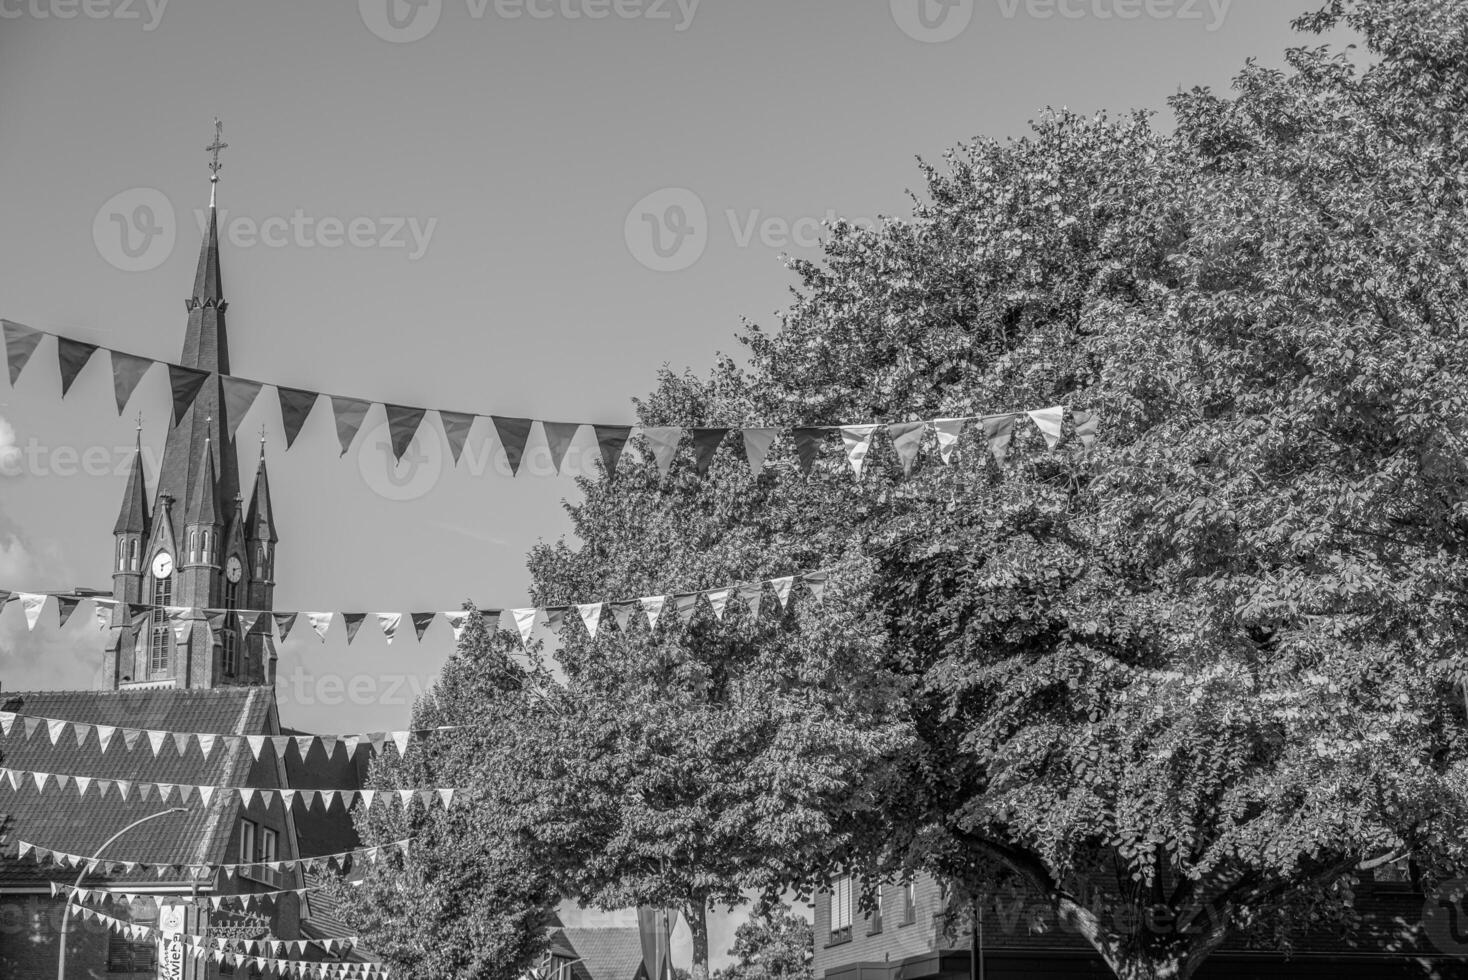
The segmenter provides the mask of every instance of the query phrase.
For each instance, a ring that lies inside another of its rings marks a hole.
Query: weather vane
[[[205,148],[211,155],[209,166],[211,173],[211,197],[210,206],[214,207],[214,191],[218,181],[218,173],[222,166],[219,160],[220,151],[229,145],[222,140],[222,121],[215,115],[214,120],[215,135],[213,143]]]

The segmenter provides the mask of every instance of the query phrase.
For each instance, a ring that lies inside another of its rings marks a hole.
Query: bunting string
[[[95,913],[99,920],[121,923],[144,932],[147,937],[180,939],[187,944],[208,948],[227,949],[234,948],[252,955],[268,955],[278,958],[291,954],[302,956],[312,947],[318,947],[333,955],[342,955],[364,944],[361,937],[354,935],[329,938],[289,940],[271,936],[252,939],[179,933],[141,925],[113,916],[85,904],[80,892],[75,892],[77,908]],[[62,886],[53,886],[52,895],[57,896],[69,890]]]
[[[356,946],[355,942],[342,947],[342,940],[284,940],[273,937],[250,940],[172,932],[120,919],[87,906],[71,905],[68,910],[72,916],[105,925],[113,932],[138,942],[151,941],[176,942],[183,946],[196,961],[208,957],[219,963],[234,966],[250,966],[284,975],[318,978],[386,978],[391,975],[390,966],[374,961],[350,962],[320,962],[277,958],[277,954],[298,948],[302,956],[310,945],[324,945],[329,942],[339,951],[333,955],[344,955]]]
[[[570,446],[588,429],[606,477],[614,478],[619,459],[635,435],[665,478],[683,442],[690,441],[698,474],[706,477],[716,452],[732,438],[755,476],[760,476],[777,438],[792,438],[801,470],[809,474],[824,441],[838,434],[855,478],[860,480],[874,435],[881,430],[909,476],[924,444],[935,444],[944,464],[951,463],[962,432],[972,428],[987,444],[994,459],[1002,465],[1020,424],[1032,422],[1052,450],[1069,434],[1088,447],[1097,439],[1099,419],[1089,411],[1069,410],[1070,428],[1065,427],[1067,410],[1061,406],[1033,410],[905,422],[800,426],[657,427],[556,421],[407,406],[278,385],[231,375],[219,375],[231,440],[240,421],[267,388],[275,391],[288,451],[319,400],[329,401],[342,456],[349,452],[370,411],[380,405],[389,429],[390,452],[399,463],[430,414],[438,419],[455,465],[459,463],[474,423],[485,419],[498,439],[511,475],[518,475],[534,430],[538,427],[555,472],[560,474]],[[207,372],[86,342],[1,319],[11,384],[16,383],[44,337],[55,337],[64,398],[82,369],[101,350],[110,356],[116,405],[120,415],[145,374],[156,364],[165,365],[172,393],[174,425],[183,419],[211,375]]]
[[[321,805],[327,812],[339,803],[347,811],[359,800],[364,810],[370,810],[380,797],[385,801],[396,799],[404,808],[417,799],[427,809],[438,803],[446,810],[451,807],[457,788],[428,788],[385,790],[306,789],[288,788],[268,789],[252,787],[181,784],[85,776],[0,767],[0,785],[8,784],[14,792],[30,784],[38,792],[75,790],[79,800],[85,800],[92,788],[96,787],[99,802],[105,801],[114,791],[121,801],[134,800],[144,802],[156,798],[161,804],[198,802],[207,807],[217,794],[234,795],[246,808],[259,799],[265,807],[272,806],[277,796],[286,808],[300,802],[309,810]]]
[[[349,759],[364,745],[374,754],[382,753],[386,745],[394,745],[400,757],[405,756],[410,741],[457,730],[460,726],[439,726],[434,728],[346,735],[257,736],[139,729],[74,721],[0,710],[0,734],[10,736],[19,720],[22,734],[28,741],[43,729],[53,746],[72,740],[79,747],[85,747],[93,735],[104,754],[118,743],[130,752],[142,745],[156,758],[172,752],[184,757],[191,746],[196,747],[207,761],[216,745],[247,745],[257,762],[263,750],[269,744],[278,759],[284,759],[293,746],[302,762],[318,746],[330,760],[341,745]]]
[[[307,894],[333,888],[334,884],[307,885],[297,888],[286,888],[230,894],[199,896],[199,900],[208,902],[214,912],[227,906],[245,911],[267,908],[277,900],[286,896],[304,898]],[[73,893],[79,902],[101,902],[105,904],[117,903],[131,905],[156,899],[156,895],[111,888],[79,888],[57,882],[49,882],[53,898]],[[340,884],[356,888],[365,885],[365,879],[337,879]]]
[[[394,853],[407,855],[417,838],[409,837],[390,842],[322,855],[265,862],[227,863],[153,862],[92,858],[38,845],[24,840],[17,840],[17,856],[22,859],[30,855],[39,863],[48,863],[70,869],[86,868],[87,872],[116,875],[126,873],[158,871],[202,878],[222,874],[228,879],[240,873],[266,868],[276,872],[298,869],[308,873],[335,872],[361,861],[373,866],[384,857]]]
[[[448,623],[457,642],[473,614],[466,610],[435,612],[284,611],[131,604],[88,590],[73,592],[28,592],[0,590],[0,607],[11,601],[21,604],[30,630],[34,630],[51,598],[56,600],[58,626],[65,626],[81,603],[91,601],[99,629],[129,629],[136,633],[162,616],[183,637],[195,622],[204,621],[212,632],[237,629],[241,635],[273,633],[284,643],[302,617],[323,643],[338,618],[343,622],[348,645],[356,638],[364,621],[374,621],[390,645],[406,617],[419,641],[438,618]],[[608,612],[619,630],[629,630],[635,617],[655,631],[665,609],[674,610],[676,622],[684,626],[704,607],[720,622],[732,606],[744,606],[753,622],[772,612],[785,613],[797,584],[819,603],[830,578],[830,571],[819,570],[696,591],[571,605],[479,610],[477,614],[491,631],[503,630],[518,633],[527,650],[537,623],[547,626],[557,637],[571,620],[579,621],[593,640]],[[124,606],[128,625],[114,626],[111,616]]]

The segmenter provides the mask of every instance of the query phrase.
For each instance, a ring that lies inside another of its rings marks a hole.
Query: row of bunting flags
[[[416,838],[408,837],[391,842],[323,855],[265,862],[227,863],[151,862],[132,860],[100,859],[48,848],[23,840],[17,840],[17,856],[22,859],[29,856],[39,863],[47,863],[70,869],[85,869],[87,873],[113,875],[154,872],[161,878],[174,877],[204,878],[222,874],[227,879],[243,871],[257,870],[264,866],[277,873],[295,869],[310,874],[332,873],[349,869],[361,861],[374,866],[383,858],[396,854],[407,855]],[[280,893],[299,891],[295,889],[283,889]]]
[[[292,955],[303,957],[312,946],[318,947],[333,955],[343,955],[363,944],[360,936],[344,936],[332,938],[288,940],[269,936],[251,939],[232,937],[175,933],[154,929],[153,933],[160,938],[177,938],[188,944],[201,947],[211,947],[223,950],[235,949],[249,954],[282,958]],[[79,889],[73,890],[58,883],[51,883],[52,897],[70,894],[79,906],[89,909],[88,896],[101,893]],[[99,909],[93,909],[103,918],[135,925],[130,921],[107,915]]]
[[[265,788],[169,783],[110,777],[84,776],[0,767],[0,784],[6,784],[15,792],[30,784],[38,793],[76,791],[79,800],[86,800],[92,788],[96,787],[99,802],[104,802],[115,792],[119,800],[145,802],[155,799],[161,804],[197,802],[209,806],[216,795],[235,798],[247,809],[258,800],[266,807],[272,806],[277,796],[287,808],[299,802],[308,810],[319,806],[328,811],[338,804],[349,811],[359,800],[363,810],[369,810],[380,799],[386,801],[397,800],[401,806],[408,807],[416,800],[426,809],[438,804],[446,810],[452,806],[457,789],[444,787],[385,790],[350,790],[330,788]]]
[[[1066,437],[1066,409],[1059,406],[1020,412],[879,424],[806,426],[644,427],[621,424],[563,422],[405,406],[276,385],[229,375],[220,375],[229,438],[265,388],[275,389],[288,450],[294,443],[319,399],[330,401],[341,454],[347,454],[373,406],[382,405],[394,458],[400,462],[430,412],[437,416],[455,465],[459,463],[473,425],[479,419],[487,419],[499,440],[511,473],[517,475],[534,429],[539,426],[554,469],[560,473],[567,453],[584,428],[590,428],[606,475],[614,478],[618,461],[634,435],[640,436],[664,478],[685,439],[691,442],[698,475],[707,475],[716,451],[736,432],[752,475],[759,476],[777,439],[785,432],[792,439],[801,470],[809,474],[824,444],[838,433],[852,472],[860,480],[875,434],[884,432],[908,476],[931,433],[944,464],[950,463],[963,431],[974,425],[996,460],[1003,463],[1020,423],[1032,421],[1052,450]],[[55,337],[63,398],[92,357],[103,349],[110,355],[115,401],[121,414],[141,379],[156,364],[164,364],[168,372],[175,426],[185,416],[211,373],[97,345],[1,319],[11,384],[15,384],[44,337]],[[1093,413],[1070,410],[1073,433],[1087,447],[1096,440],[1100,421]]]
[[[334,887],[337,883],[350,887],[362,887],[366,879],[339,879],[331,884],[308,885],[298,888],[288,888],[217,895],[200,896],[199,901],[207,901],[213,911],[219,911],[227,906],[245,911],[270,909],[276,901],[288,895],[302,900],[307,894]],[[115,902],[131,906],[156,902],[158,895],[108,888],[79,888],[57,882],[50,882],[51,896],[74,895],[78,902],[111,904]]]
[[[405,756],[410,741],[457,730],[459,726],[439,726],[434,728],[346,735],[313,735],[269,736],[167,731],[98,724],[0,711],[0,733],[9,737],[18,722],[27,741],[43,729],[53,746],[75,739],[77,747],[85,748],[94,735],[102,754],[119,742],[129,753],[141,746],[148,748],[156,758],[172,752],[182,757],[194,746],[207,761],[216,745],[247,747],[258,762],[266,746],[270,746],[278,759],[283,761],[293,745],[301,761],[305,761],[313,749],[320,748],[330,760],[339,746],[344,747],[348,760],[364,745],[374,754],[382,753],[386,745],[394,745],[400,757]]]
[[[269,631],[272,625],[283,643],[302,617],[323,642],[339,615],[349,646],[365,621],[373,620],[390,645],[405,621],[411,624],[418,641],[439,617],[449,624],[457,642],[473,613],[467,611],[393,612],[281,611],[125,604],[119,600],[86,592],[0,592],[0,607],[13,600],[21,604],[29,628],[33,631],[50,599],[56,599],[59,625],[64,626],[81,603],[92,601],[99,629],[112,628],[112,612],[124,604],[132,631],[142,630],[159,611],[171,622],[180,642],[186,637],[194,622],[203,619],[215,633],[226,628],[237,628],[241,635]],[[505,615],[527,648],[538,625],[545,627],[557,636],[573,617],[579,621],[593,640],[608,612],[620,631],[630,629],[634,616],[655,631],[666,609],[675,612],[678,622],[685,625],[705,606],[716,620],[723,620],[730,607],[744,606],[753,622],[767,611],[766,595],[772,597],[779,612],[784,613],[798,584],[817,601],[821,601],[831,573],[815,571],[705,590],[572,605],[482,610],[477,613],[492,631],[499,629]]]
[[[170,932],[120,919],[95,909],[79,905],[71,905],[67,907],[71,916],[107,926],[114,933],[135,942],[179,943],[197,963],[210,958],[216,963],[236,967],[253,967],[261,972],[272,971],[278,976],[340,980],[347,978],[387,978],[392,974],[389,966],[376,962],[320,962],[277,958],[270,954],[276,946],[293,947],[302,942],[276,939],[240,940]],[[243,951],[236,949],[241,943],[250,944]],[[324,945],[324,940],[315,942]]]

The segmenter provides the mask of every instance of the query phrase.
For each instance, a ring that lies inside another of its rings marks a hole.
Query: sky
[[[821,219],[905,216],[924,160],[973,137],[1016,138],[1047,105],[1087,112],[1152,108],[1167,127],[1166,97],[1197,84],[1223,89],[1249,56],[1276,64],[1309,0],[342,0],[333,3],[134,0],[0,0],[0,317],[169,361],[179,356],[208,188],[207,154],[215,116],[222,118],[221,245],[233,369],[246,377],[377,400],[496,414],[605,422],[631,421],[630,398],[649,390],[661,365],[707,371],[720,351],[736,355],[743,320],[774,327],[794,281],[781,256],[816,257]],[[342,457],[324,404],[286,454],[276,405],[265,399],[240,423],[241,474],[253,474],[263,428],[279,531],[277,607],[398,611],[525,605],[529,547],[564,536],[571,478],[546,474],[543,454],[512,480],[482,422],[456,470],[439,436],[424,436],[394,472],[372,430]],[[110,588],[111,538],[140,411],[151,489],[169,418],[166,382],[155,369],[119,418],[103,357],[89,365],[64,401],[49,340],[13,389],[0,375],[0,589]],[[446,626],[388,645],[367,626],[348,648],[339,622],[323,644],[302,625],[281,650],[277,693],[285,725],[342,733],[402,727],[453,645]],[[0,614],[0,682],[7,690],[92,688],[98,684],[103,638],[88,615],[28,631],[17,602]],[[728,944],[728,923],[714,927],[715,954]]]

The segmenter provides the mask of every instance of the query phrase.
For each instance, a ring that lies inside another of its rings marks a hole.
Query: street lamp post
[[[84,864],[68,894],[64,905],[59,937],[59,950],[57,980],[65,980],[65,971],[68,931],[72,899],[80,888],[86,874],[90,871],[106,849],[125,834],[144,823],[175,813],[187,812],[187,807],[174,807],[142,818],[124,827],[102,844],[94,853],[89,861]]]

